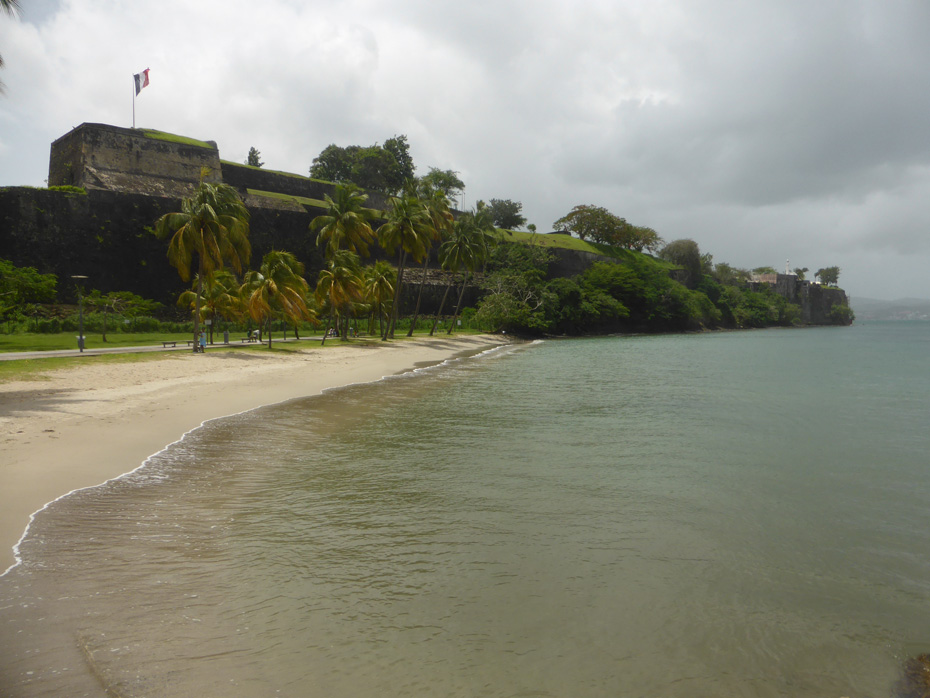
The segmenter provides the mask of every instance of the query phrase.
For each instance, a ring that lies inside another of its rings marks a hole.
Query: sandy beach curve
[[[3,454],[0,470],[0,573],[16,563],[15,548],[34,514],[50,502],[78,489],[95,486],[137,468],[149,457],[205,421],[301,397],[315,395],[335,387],[370,382],[414,368],[506,343],[503,337],[484,335],[407,340],[385,344],[333,346],[320,351],[317,343],[290,352],[220,351],[198,354],[178,352],[150,361],[127,363],[99,363],[91,359],[74,368],[51,371],[41,380],[0,383],[0,440]]]

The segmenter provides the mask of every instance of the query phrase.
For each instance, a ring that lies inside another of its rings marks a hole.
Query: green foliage
[[[86,189],[80,187],[69,185],[58,185],[48,187],[48,191],[54,191],[74,194],[83,195],[87,195]]]
[[[261,168],[264,163],[260,160],[261,153],[254,146],[250,148],[245,164],[254,167]]]
[[[510,229],[518,229],[524,226],[526,222],[526,218],[521,215],[522,207],[522,203],[517,201],[496,199],[492,198],[490,201],[489,207],[492,220],[495,226],[499,228]]]
[[[340,249],[346,249],[366,257],[369,255],[369,245],[375,238],[370,222],[375,212],[364,206],[368,196],[358,190],[354,184],[336,185],[333,197],[324,194],[326,212],[316,217],[310,224],[310,231],[317,233],[317,245],[325,248],[328,256]]]
[[[555,230],[568,230],[583,240],[590,238],[593,242],[605,245],[631,249],[639,251],[656,249],[663,241],[652,228],[631,225],[623,218],[616,216],[605,208],[591,205],[577,205],[567,214],[553,223]]]
[[[29,303],[43,303],[54,302],[56,295],[57,277],[53,274],[40,274],[34,267],[17,267],[7,260],[0,259],[0,307],[17,307]]]
[[[830,308],[829,317],[833,323],[843,325],[850,325],[855,319],[855,315],[852,309],[847,305],[834,305]]]
[[[680,267],[683,273],[682,280],[684,284],[690,288],[695,288],[702,278],[704,265],[697,243],[689,239],[680,239],[667,244],[659,253],[660,257]]]
[[[393,156],[398,166],[400,182],[402,183],[415,178],[415,166],[411,155],[408,141],[406,135],[396,135],[384,142],[383,148]]]
[[[538,280],[543,279],[546,275],[548,266],[552,259],[552,254],[546,248],[527,244],[503,244],[495,247],[488,258],[487,270],[491,272],[507,270],[529,275]]]
[[[288,201],[295,202],[302,205],[317,208],[326,208],[327,204],[324,200],[314,199],[307,197],[276,192],[270,192],[261,190],[247,189],[247,193],[251,195]]]
[[[822,268],[815,272],[815,278],[819,278],[820,282],[824,285],[831,286],[836,286],[837,284],[841,269],[837,266],[830,266],[832,267]]]
[[[435,167],[431,167],[428,174],[420,178],[420,183],[430,189],[441,191],[450,200],[454,200],[458,198],[464,190],[465,186],[463,182],[459,177],[459,173],[452,170],[441,170]]]
[[[189,145],[216,150],[215,146],[205,141],[200,140],[178,135],[159,131],[151,129],[138,129],[144,137],[156,140],[160,140],[185,145]]]
[[[619,224],[620,219],[605,208],[591,205],[577,205],[566,215],[556,220],[553,224],[554,230],[566,230],[576,235],[582,240],[590,238],[596,242],[603,242],[611,237],[615,229]]]
[[[391,194],[399,192],[407,180],[412,178],[414,167],[406,137],[402,135],[393,137],[386,142],[384,147],[376,144],[368,147],[354,145],[343,147],[331,143],[314,159],[310,169],[311,177],[335,183],[352,183],[364,189]]]

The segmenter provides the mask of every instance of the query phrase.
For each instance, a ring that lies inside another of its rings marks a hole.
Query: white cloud
[[[924,280],[930,257],[927,232],[930,146],[924,130],[930,95],[925,88],[930,62],[930,6],[918,0],[885,3],[863,0],[724,2],[566,0],[454,3],[434,0],[313,2],[268,0],[259,6],[239,0],[167,0],[144,7],[126,0],[35,0],[24,9],[23,22],[0,17],[0,39],[7,95],[0,98],[0,184],[40,184],[46,175],[49,143],[83,121],[131,124],[131,74],[149,66],[153,83],[137,99],[137,124],[217,141],[224,158],[243,161],[250,146],[258,147],[268,167],[303,173],[327,144],[369,144],[405,132],[421,172],[432,166],[459,170],[468,186],[466,202],[494,197],[520,200],[529,219],[543,230],[577,203],[602,204],[631,221],[655,227],[665,238],[692,237],[719,260],[745,266],[781,265],[785,256],[804,266],[843,265],[843,283],[855,295],[929,295]]]

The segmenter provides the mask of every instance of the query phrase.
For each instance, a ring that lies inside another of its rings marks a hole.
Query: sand
[[[0,383],[0,572],[16,563],[15,548],[34,514],[48,503],[77,489],[95,486],[130,471],[204,421],[321,392],[332,387],[376,381],[383,377],[506,342],[503,338],[483,335],[421,339],[362,345],[340,345],[320,350],[317,342],[291,353],[236,350],[210,351],[203,355],[184,352],[171,353],[155,360],[131,363],[102,363],[89,356],[77,367],[49,372],[43,379]]]

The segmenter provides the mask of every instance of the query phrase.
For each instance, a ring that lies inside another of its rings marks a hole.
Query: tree
[[[163,215],[156,223],[155,233],[161,240],[170,237],[168,248],[168,260],[177,270],[183,281],[191,279],[192,265],[196,265],[197,285],[194,318],[194,349],[196,353],[200,324],[200,311],[204,279],[223,267],[227,261],[238,273],[248,263],[251,253],[249,239],[249,212],[234,189],[228,185],[203,181],[209,171],[205,169],[201,174],[201,181],[194,196],[182,200],[182,211]]]
[[[4,305],[19,306],[28,303],[47,303],[54,302],[56,295],[57,277],[53,274],[40,274],[34,267],[16,267],[11,261],[0,259],[0,300]]]
[[[354,184],[340,185],[335,186],[334,197],[324,194],[324,199],[327,206],[326,213],[317,216],[310,224],[310,231],[317,231],[317,244],[325,247],[327,256],[331,257],[334,252],[340,249],[347,249],[360,255],[368,257],[369,251],[369,244],[376,238],[369,221],[375,216],[376,212],[363,206],[369,196],[360,192]]]
[[[373,314],[377,313],[379,325],[379,334],[384,335],[384,304],[393,297],[397,277],[396,270],[387,262],[382,260],[364,268],[361,276],[363,295],[366,302],[370,304]],[[372,322],[369,322],[369,334],[373,331]]]
[[[246,162],[245,164],[255,167],[262,167],[264,163],[260,159],[260,152],[254,147],[250,147]]]
[[[405,181],[400,171],[400,167],[392,154],[378,145],[354,149],[354,159],[349,180],[364,189],[391,194],[399,191]]]
[[[384,142],[383,148],[393,156],[398,166],[398,173],[401,187],[406,181],[415,179],[415,165],[409,151],[409,144],[406,135],[396,135]]]
[[[40,303],[48,303],[55,301],[56,293],[57,277],[53,274],[40,274],[34,267],[17,267],[7,260],[0,259],[0,317],[10,320],[18,313],[27,311],[27,306],[34,306]],[[37,316],[37,312],[32,312],[32,316]]]
[[[553,229],[558,230],[567,230],[583,240],[590,238],[598,243],[614,239],[621,220],[605,208],[591,205],[577,205],[567,214],[553,223]]]
[[[383,147],[377,144],[365,147],[356,145],[341,147],[334,144],[329,145],[314,159],[310,169],[311,177],[337,183],[352,183],[364,189],[391,194],[397,193],[408,179],[412,179],[414,175],[414,166],[406,136],[402,135],[388,139]]]
[[[689,239],[680,239],[667,244],[659,253],[659,257],[681,267],[684,273],[683,284],[689,288],[695,288],[702,278],[703,268],[700,251],[697,243]]]
[[[449,201],[440,190],[425,191],[421,196],[421,200],[425,208],[430,221],[431,233],[427,242],[427,252],[424,256],[423,267],[414,312],[407,335],[409,338],[413,334],[419,314],[422,295],[426,280],[429,262],[430,250],[434,242],[439,242],[450,232],[454,219],[449,206]]]
[[[479,265],[485,248],[480,237],[472,214],[466,213],[455,222],[450,236],[440,245],[439,252],[440,267],[448,273],[448,281],[439,307],[429,334],[433,335],[438,325],[447,298],[456,277],[457,272],[463,267],[474,271]]]
[[[228,319],[237,317],[245,310],[240,295],[240,286],[235,275],[227,270],[218,270],[203,280],[201,300],[200,321],[210,320],[210,330],[209,343],[213,345],[213,333],[217,317],[222,316]],[[201,285],[199,278],[195,278],[193,284],[194,288],[181,293],[177,302],[179,306],[186,306],[190,308],[192,313],[196,312],[197,300],[196,288]]]
[[[809,269],[805,267],[803,268],[795,268],[793,271],[797,278],[802,281],[805,280],[806,274],[809,270]]]
[[[390,203],[391,207],[387,214],[387,222],[378,229],[379,243],[388,254],[393,254],[398,249],[397,281],[395,287],[391,317],[382,340],[392,338],[399,311],[401,291],[404,278],[404,272],[408,255],[416,262],[422,262],[428,251],[428,244],[433,235],[429,216],[427,210],[416,195],[408,191],[402,196],[391,197]]]
[[[303,277],[304,266],[292,253],[283,251],[271,251],[264,256],[259,270],[246,272],[242,289],[242,295],[246,308],[251,316],[260,326],[266,321],[268,326],[268,345],[270,350],[272,345],[271,320],[276,317],[297,322],[312,317],[306,303],[308,284]]]
[[[814,274],[815,278],[819,278],[822,284],[830,286],[835,286],[838,284],[838,280],[841,270],[837,265],[820,269]]]
[[[95,307],[103,311],[104,317],[102,332],[102,342],[107,343],[108,316],[111,311],[115,314],[142,312],[150,310],[156,303],[152,301],[148,301],[137,295],[127,291],[103,294],[98,290],[94,290],[84,296],[83,302],[91,307]]]
[[[777,274],[777,270],[771,266],[760,266],[751,270],[753,274],[758,275],[762,275]]]
[[[491,198],[489,207],[492,220],[496,227],[511,230],[516,230],[524,226],[526,222],[526,218],[521,215],[522,203],[510,200],[502,200]]]
[[[353,159],[346,149],[330,143],[314,160],[310,168],[310,177],[334,183],[350,182]]]
[[[473,239],[473,250],[472,267],[465,263],[466,273],[463,280],[456,306],[447,334],[452,334],[460,311],[464,293],[468,283],[470,273],[474,271],[488,259],[493,243],[493,234],[495,230],[489,211],[483,201],[478,201],[475,209],[461,216],[460,221],[467,232]]]
[[[347,250],[339,250],[334,253],[327,263],[326,267],[320,272],[315,292],[317,297],[321,304],[328,304],[330,320],[323,334],[321,345],[325,344],[325,340],[329,329],[336,326],[337,316],[342,317],[347,315],[353,301],[359,299],[361,282],[360,277],[359,259],[357,255]],[[342,337],[347,340],[348,321],[343,323]]]
[[[15,16],[19,10],[19,5],[18,0],[0,0],[0,11],[5,12],[11,16]],[[2,82],[0,82],[0,94],[4,93],[4,86]],[[2,57],[0,55],[0,68],[2,68],[4,64]]]
[[[465,185],[459,177],[459,173],[452,170],[441,170],[434,167],[430,167],[429,173],[420,178],[421,184],[431,189],[441,191],[451,201],[456,200],[464,190]]]
[[[751,275],[748,271],[734,267],[727,263],[721,262],[714,265],[713,275],[719,283],[727,285],[735,285],[744,281],[748,281]]]
[[[633,226],[633,235],[629,247],[639,252],[647,251],[652,252],[657,251],[663,245],[664,241],[655,230],[649,227],[641,226]]]

